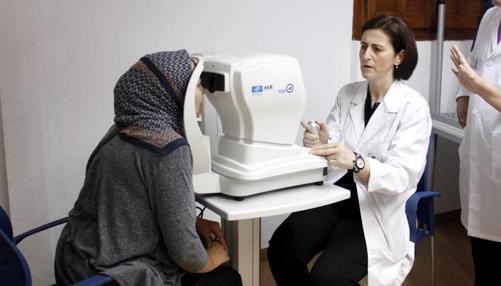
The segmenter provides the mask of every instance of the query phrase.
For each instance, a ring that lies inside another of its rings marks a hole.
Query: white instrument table
[[[297,187],[274,191],[246,197],[242,200],[236,200],[232,197],[219,194],[205,195],[197,195],[196,200],[222,217],[222,227],[230,250],[231,264],[241,275],[244,286],[259,286],[259,263],[261,218],[264,217],[283,214],[305,210],[326,205],[350,198],[350,192],[346,189],[333,185],[315,185],[311,184]]]

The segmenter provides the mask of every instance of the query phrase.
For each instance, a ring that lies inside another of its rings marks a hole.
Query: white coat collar
[[[387,122],[391,116],[390,113],[397,113],[406,93],[401,92],[404,85],[400,80],[395,80],[384,97],[381,103],[372,116],[366,127],[365,126],[364,117],[365,97],[366,99],[368,85],[367,81],[361,86],[356,95],[352,98],[350,110],[350,116],[352,120],[358,140],[358,143],[355,151],[358,150],[368,142],[375,135],[383,128],[386,126]]]
[[[501,53],[501,45],[498,45],[497,41],[497,37],[499,26],[501,22],[501,8],[497,7],[494,7],[493,15],[491,16],[487,25],[487,29],[484,30],[486,34],[477,36],[478,40],[486,39],[490,39],[490,45],[489,52],[487,58],[493,57]]]
[[[402,89],[406,86],[399,80],[395,80],[388,91],[387,92],[383,99],[382,103],[385,108],[385,112],[390,113],[397,113],[401,105],[404,100],[405,95],[402,93]]]
[[[360,86],[351,100],[349,113],[351,118],[355,133],[356,138],[359,139],[364,131],[364,114],[365,100],[367,92],[368,84],[365,80]]]

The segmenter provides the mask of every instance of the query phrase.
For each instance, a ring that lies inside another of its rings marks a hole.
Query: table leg
[[[222,218],[222,226],[229,249],[230,261],[230,265],[239,272],[242,278],[243,286],[259,286],[259,272],[260,263],[259,259],[260,247],[260,227],[261,221],[259,217],[254,219],[250,219],[234,221],[227,221]]]

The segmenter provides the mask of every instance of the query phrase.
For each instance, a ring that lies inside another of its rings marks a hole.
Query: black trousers
[[[291,214],[277,229],[270,240],[268,251],[268,258],[273,276],[278,286],[310,285],[319,286],[358,285],[358,281],[367,274],[367,250],[361,220],[358,199],[356,193],[356,188],[351,172],[339,180],[336,184],[351,190],[351,198],[334,204]],[[309,273],[307,264],[314,256],[321,252],[321,254]]]
[[[474,237],[470,237],[473,260],[474,264],[475,276],[475,286],[494,285],[499,282],[499,270],[501,267],[501,242],[492,241],[478,238]]]
[[[221,266],[210,272],[201,274],[190,273],[186,273],[183,277],[181,282],[182,286],[242,286],[241,275],[233,269],[229,267],[225,266]]]

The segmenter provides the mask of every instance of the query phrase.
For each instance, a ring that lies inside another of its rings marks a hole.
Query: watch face
[[[356,162],[355,162],[358,169],[360,169],[364,168],[365,163],[363,159],[361,158],[357,158]]]

